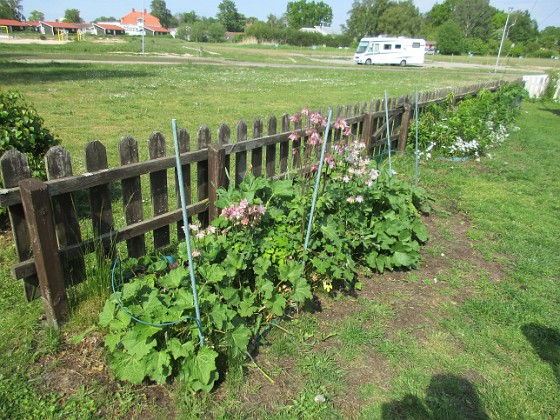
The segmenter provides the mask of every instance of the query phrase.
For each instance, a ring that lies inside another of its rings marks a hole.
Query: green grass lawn
[[[560,105],[524,102],[516,130],[505,143],[480,162],[423,161],[420,167],[420,182],[434,198],[434,212],[426,220],[432,236],[423,252],[424,262],[416,271],[363,275],[364,290],[355,296],[319,297],[319,305],[272,329],[254,362],[232,368],[212,395],[190,395],[177,383],[161,386],[147,384],[137,387],[116,383],[105,366],[100,330],[94,324],[102,299],[85,301],[74,307],[73,319],[58,333],[43,327],[41,301],[25,303],[21,284],[11,279],[10,266],[16,259],[9,233],[1,236],[0,293],[4,328],[0,329],[0,418],[85,418],[156,417],[197,418],[193,413],[206,413],[208,418],[454,418],[555,418],[560,416],[560,318],[558,274],[560,172],[557,133],[560,122]],[[392,69],[371,72],[324,69],[291,69],[190,65],[13,63],[4,61],[0,70],[2,88],[19,89],[35,107],[79,163],[86,140],[99,139],[107,145],[113,165],[116,161],[116,145],[122,135],[132,134],[141,142],[155,129],[170,135],[170,118],[175,118],[193,134],[201,123],[211,126],[214,134],[219,123],[294,112],[306,105],[320,107],[380,97],[385,89],[392,95],[478,81],[491,75]],[[403,176],[412,179],[414,164],[408,156],[393,159],[394,168]],[[91,277],[108,273],[90,261]],[[325,396],[325,403],[313,402],[317,395]]]

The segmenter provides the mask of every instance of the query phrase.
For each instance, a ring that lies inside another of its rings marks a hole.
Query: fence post
[[[22,153],[16,150],[9,150],[2,155],[0,162],[0,169],[2,173],[4,188],[10,188],[17,187],[19,182],[32,176],[28,163],[27,157]],[[33,257],[32,253],[27,225],[22,205],[20,204],[15,204],[8,207],[8,211],[17,254],[18,258],[20,262],[25,261]],[[24,289],[27,301],[31,301],[38,297],[38,280],[35,274],[24,279]]]
[[[411,111],[412,109],[410,105],[408,99],[404,105],[404,111],[402,115],[401,128],[397,148],[398,152],[402,154],[405,152],[408,135],[411,116],[412,112]]]
[[[208,176],[209,180],[208,184],[209,220],[211,221],[219,216],[219,210],[215,203],[218,198],[217,190],[221,187],[225,187],[226,183],[226,176],[225,169],[226,157],[224,145],[221,143],[213,143],[208,146]]]
[[[47,320],[56,330],[67,319],[69,310],[64,280],[64,273],[59,255],[54,223],[53,213],[50,202],[46,184],[35,177],[19,182],[23,207],[27,222],[35,261],[35,265]]]

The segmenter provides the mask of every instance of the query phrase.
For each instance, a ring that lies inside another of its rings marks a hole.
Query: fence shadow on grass
[[[151,74],[143,70],[133,69],[103,69],[96,67],[96,64],[68,63],[57,63],[53,62],[43,63],[21,63],[5,62],[0,69],[0,75],[3,85],[8,86],[14,84],[28,84],[66,80],[68,81],[119,78],[117,79],[130,78],[137,78],[146,77]],[[2,54],[0,54],[0,61],[2,58]]]
[[[426,392],[426,396],[424,400],[413,394],[405,395],[402,399],[383,404],[382,409],[382,420],[403,419],[412,419],[416,420],[425,419],[469,419],[488,420],[489,418],[481,404],[477,391],[470,381],[460,376],[448,374],[433,375]]]
[[[531,323],[521,327],[522,332],[533,347],[538,356],[545,362],[551,365],[555,378],[560,385],[560,332],[556,329],[547,327],[537,324]]]

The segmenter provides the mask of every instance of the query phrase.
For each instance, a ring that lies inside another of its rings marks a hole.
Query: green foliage
[[[503,142],[508,136],[508,128],[511,128],[515,118],[519,113],[519,102],[528,95],[523,87],[517,84],[510,84],[502,86],[495,94],[485,91],[479,92],[478,96],[461,101],[455,107],[452,95],[441,105],[432,104],[425,109],[420,116],[418,125],[419,135],[419,147],[421,155],[428,159],[436,152],[448,157],[479,157],[484,155],[493,147]],[[409,148],[413,147],[415,140],[416,132],[414,128],[409,134]]]
[[[74,23],[80,23],[84,20],[80,17],[80,13],[78,9],[66,9],[63,21],[65,22]]]
[[[139,260],[128,260],[125,265],[138,275],[119,287],[115,295],[108,300],[99,318],[100,325],[110,330],[105,342],[110,354],[110,365],[119,379],[137,384],[147,379],[163,384],[171,377],[179,377],[193,391],[210,391],[218,377],[217,359],[237,363],[244,359],[261,329],[275,318],[284,316],[288,309],[312,299],[312,288],[352,290],[361,286],[357,281],[357,266],[361,264],[380,271],[414,267],[418,264],[420,244],[428,239],[427,230],[418,218],[420,210],[425,210],[427,198],[423,191],[393,177],[381,176],[369,160],[361,157],[362,145],[357,148],[341,144],[329,161],[329,168],[318,205],[309,249],[304,250],[304,228],[311,202],[312,191],[308,186],[308,176],[303,172],[298,183],[291,179],[271,181],[248,173],[238,188],[221,189],[216,205],[222,209],[221,215],[205,230],[197,223],[189,226],[191,239],[190,249],[196,275],[205,345],[199,347],[194,298],[190,285],[188,248],[184,242],[179,247],[177,261],[171,269],[163,259],[148,257]],[[311,153],[302,149],[300,153],[310,158]],[[356,194],[356,198],[349,199],[348,194]]]
[[[173,17],[169,9],[167,9],[166,2],[163,0],[154,0],[150,3],[151,9],[151,14],[159,19],[161,25],[165,28],[169,28],[176,24],[176,20]]]
[[[412,0],[408,0],[396,3],[391,3],[389,7],[385,10],[379,19],[378,29],[380,33],[413,37],[418,36],[421,30],[423,24],[423,20],[417,7],[413,4]]]
[[[448,21],[439,27],[437,35],[437,47],[440,53],[445,54],[460,54],[463,50],[464,47],[463,42],[463,34],[459,25],[451,21]]]
[[[225,34],[225,30],[233,32],[243,32],[245,25],[245,20],[244,16],[239,13],[235,4],[232,0],[223,0],[218,6],[219,12],[217,13],[217,17],[222,26],[225,28],[224,32]]]
[[[7,19],[12,19],[21,21],[25,20],[23,13],[23,8],[21,0],[0,0],[0,18]]]
[[[4,92],[0,90],[0,155],[8,150],[15,149],[26,154],[33,176],[42,178],[46,177],[43,159],[45,154],[49,148],[61,143],[47,128],[43,127],[43,120],[37,113],[34,108],[27,104],[21,94],[16,92],[10,91]]]
[[[309,2],[305,0],[287,2],[286,14],[285,15],[289,27],[298,30],[303,27],[326,26],[330,26],[333,18],[332,8],[327,4],[322,1],[317,2],[313,1]]]
[[[348,47],[352,41],[348,35],[324,35],[320,33],[305,32],[295,29],[266,23],[257,23],[246,29],[245,34],[248,37],[255,37],[260,43],[273,42],[283,45],[303,46],[324,45],[331,47]]]

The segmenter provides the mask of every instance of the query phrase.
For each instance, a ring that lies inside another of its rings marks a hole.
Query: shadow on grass
[[[489,419],[481,403],[475,388],[467,379],[459,376],[447,374],[442,374],[433,376],[427,389],[425,401],[412,394],[405,395],[402,399],[383,404],[382,409],[382,420],[399,419],[476,419],[485,420]]]
[[[560,383],[560,332],[556,329],[551,328],[536,324],[528,324],[521,327],[522,332],[533,347],[535,351],[541,359],[551,365],[555,377],[558,383]]]
[[[131,65],[125,69],[112,69],[107,66],[102,68],[95,64],[89,63],[56,63],[52,62],[36,63],[23,63],[3,62],[0,71],[0,75],[3,85],[7,86],[13,84],[28,84],[58,81],[69,81],[99,79],[121,78],[138,78],[150,76],[147,71],[134,69]],[[2,59],[2,54],[0,54],[0,62]]]
[[[550,112],[555,115],[558,116],[560,116],[560,109],[554,108],[544,107],[539,108],[540,111],[546,111]]]

